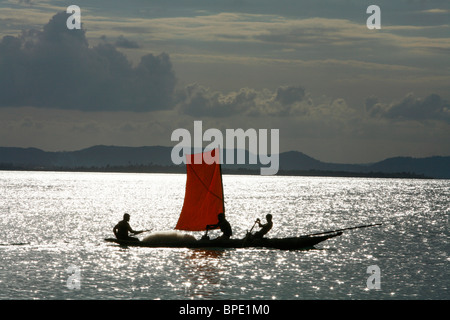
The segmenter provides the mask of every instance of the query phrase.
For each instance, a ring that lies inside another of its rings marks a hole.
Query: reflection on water
[[[206,250],[197,249],[193,250],[189,250],[186,252],[184,280],[185,280],[182,284],[185,289],[184,297],[189,299],[204,298],[211,299],[218,298],[221,293],[221,288],[225,288],[224,283],[222,283],[221,274],[225,270],[221,270],[221,260],[224,259],[224,250]]]
[[[365,224],[382,222],[383,226],[350,231],[319,245],[317,250],[291,251],[255,249],[202,250],[157,248],[127,248],[104,242],[104,238],[112,236],[112,229],[126,211],[131,215],[131,226],[136,229],[173,230],[183,203],[185,175],[30,172],[0,172],[0,222],[2,229],[0,244],[0,299],[380,299],[448,299],[449,276],[448,271],[448,223],[450,196],[450,182],[445,180],[359,179],[347,178],[299,177],[224,176],[227,220],[232,224],[234,237],[243,237],[255,220],[271,213],[275,220],[269,237],[287,237]],[[380,267],[381,290],[367,289],[367,268],[373,265]],[[67,288],[68,270],[71,265],[79,267],[81,288],[77,290]],[[191,233],[199,239],[201,234]]]

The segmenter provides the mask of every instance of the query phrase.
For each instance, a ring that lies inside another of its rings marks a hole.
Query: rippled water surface
[[[448,217],[450,212],[450,180],[421,180],[302,177],[223,176],[227,218],[233,226],[234,237],[242,238],[257,217],[262,218],[269,212],[274,216],[274,227],[268,237],[286,237],[373,223],[384,223],[380,226],[349,231],[340,236],[322,243],[315,250],[289,251],[258,249],[201,250],[157,248],[126,248],[104,242],[104,238],[112,236],[112,227],[121,219],[124,212],[130,213],[132,228],[166,231],[174,228],[183,203],[186,175],[36,172],[0,172],[0,299],[337,299],[449,299]],[[379,289],[368,289],[368,277],[375,279],[369,284],[379,284]],[[372,275],[367,270],[371,266],[378,266],[380,273]],[[199,238],[202,233],[190,233]]]

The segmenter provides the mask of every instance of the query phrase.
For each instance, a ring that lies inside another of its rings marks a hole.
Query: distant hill
[[[362,165],[342,164],[326,163],[315,159],[308,156],[301,152],[295,151],[288,151],[290,152],[280,153],[280,169],[285,170],[308,170],[331,171],[342,171],[357,172],[362,171],[368,166]]]
[[[34,148],[24,148],[0,147],[0,169],[24,169],[33,170],[46,169],[71,170],[85,168],[92,169],[128,167],[132,170],[136,170],[143,166],[148,166],[154,169],[158,167],[158,172],[172,172],[171,147],[156,146],[136,147],[104,146],[94,146],[89,148],[70,152],[48,152]],[[311,174],[319,173],[323,175],[329,175],[362,174],[378,173],[389,174],[405,174],[422,175],[428,177],[450,179],[450,157],[443,157],[439,156],[424,158],[400,157],[391,158],[372,164],[339,164],[322,162],[297,151],[290,151],[279,154],[280,173]],[[224,169],[235,170],[258,170],[261,165],[239,165],[223,165]],[[246,160],[249,154],[246,150]]]
[[[129,147],[107,146],[96,146],[77,151],[65,152],[47,152],[34,148],[16,148],[0,147],[0,164],[11,164],[19,166],[65,167],[69,168],[90,167],[121,166],[149,164],[162,165],[171,165],[171,148],[167,147],[154,146],[150,147]]]
[[[410,174],[421,175],[432,178],[450,179],[450,157],[435,156],[423,158],[403,157],[399,157],[389,158],[382,161],[371,164],[345,164],[325,163],[310,157],[300,152],[294,151],[280,153],[280,169],[285,170],[304,170],[323,171],[338,172],[361,173],[384,173],[388,174],[399,173],[406,173]]]
[[[400,157],[390,158],[376,163],[370,166],[370,170],[374,171],[391,173],[396,172],[412,172],[422,174],[430,177],[450,179],[450,157],[435,156],[433,157],[422,158]]]

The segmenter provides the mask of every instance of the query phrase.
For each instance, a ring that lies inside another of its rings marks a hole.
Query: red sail
[[[194,155],[187,155],[187,178],[185,196],[183,207],[177,224],[175,228],[179,230],[196,231],[206,230],[206,225],[211,224],[216,224],[218,221],[217,214],[224,212],[223,189],[220,163],[219,150],[217,149],[208,152]]]

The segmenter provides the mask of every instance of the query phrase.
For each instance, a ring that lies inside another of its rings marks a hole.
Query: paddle
[[[249,238],[250,236],[251,238],[251,233],[253,229],[260,220],[258,218],[254,223],[251,229],[250,228],[250,232],[249,230],[244,238],[243,242],[243,246]]]
[[[207,228],[205,233],[202,237],[201,240],[209,240],[208,231],[210,230]]]
[[[140,234],[142,233],[151,231],[151,229],[146,230],[138,231],[134,232],[135,235]]]
[[[355,229],[362,228],[370,227],[374,226],[378,226],[382,225],[381,223],[378,223],[374,224],[366,225],[351,227],[340,229],[329,231],[322,232],[305,235],[308,236],[313,236],[325,234],[340,232],[342,231]]]
[[[252,231],[255,226],[255,225],[261,220],[257,219],[248,233],[251,234]]]

